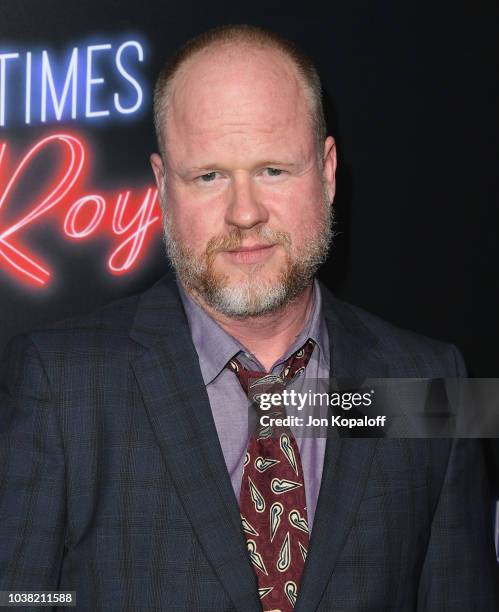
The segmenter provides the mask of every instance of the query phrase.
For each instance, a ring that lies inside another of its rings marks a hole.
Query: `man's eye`
[[[283,171],[280,169],[268,167],[266,170],[270,176],[277,176],[281,175]]]
[[[213,182],[215,179],[217,174],[218,173],[214,171],[202,175],[199,177],[198,177],[201,181],[206,182]]]

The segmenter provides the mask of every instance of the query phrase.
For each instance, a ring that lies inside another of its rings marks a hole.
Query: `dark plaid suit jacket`
[[[167,277],[143,294],[113,303],[94,314],[13,340],[2,364],[0,395],[0,590],[77,590],[78,611],[255,612],[261,609],[253,570],[249,563],[236,500],[226,468],[197,359],[173,278]],[[475,441],[329,438],[327,444],[322,485],[296,612],[496,611],[493,547],[481,453]],[[454,348],[397,329],[373,316],[338,301],[322,287],[330,340],[333,377],[440,377],[464,375],[461,357]]]

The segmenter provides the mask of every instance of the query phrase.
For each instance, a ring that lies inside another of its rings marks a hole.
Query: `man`
[[[327,438],[297,437],[287,428],[279,436],[249,436],[247,412],[253,381],[316,378],[464,376],[463,361],[455,348],[399,330],[360,310],[337,301],[314,277],[331,240],[331,205],[335,191],[336,153],[334,139],[325,135],[318,77],[308,60],[289,44],[262,30],[241,26],[213,30],[188,43],[161,73],[155,91],[155,116],[160,152],[150,157],[163,210],[166,246],[177,277],[168,276],[144,294],[113,303],[96,313],[14,341],[3,368],[0,522],[0,589],[75,590],[79,610],[251,611],[266,610],[329,611],[496,610],[492,544],[481,455],[475,441],[359,439],[341,437],[331,429]]]

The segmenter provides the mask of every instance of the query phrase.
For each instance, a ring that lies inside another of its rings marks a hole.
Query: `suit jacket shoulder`
[[[370,348],[380,361],[388,365],[386,376],[397,377],[459,377],[466,376],[466,368],[461,354],[453,344],[442,342],[408,330],[400,328],[361,308],[339,300],[321,282],[321,289],[324,300],[324,311],[329,329],[333,330],[332,343],[337,338],[348,337],[350,343],[356,342]]]

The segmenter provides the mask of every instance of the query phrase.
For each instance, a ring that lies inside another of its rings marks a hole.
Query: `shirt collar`
[[[177,284],[188,322],[193,343],[198,355],[202,375],[205,385],[210,384],[223,370],[230,359],[242,352],[245,358],[254,370],[263,370],[257,359],[246,348],[227,332],[192,298],[188,294],[177,278]],[[313,286],[313,305],[305,326],[282,356],[273,364],[271,371],[283,362],[297,350],[310,338],[315,341],[319,351],[318,358],[322,358],[329,367],[329,352],[327,342],[327,331],[322,311],[322,297],[318,281],[315,278]]]

